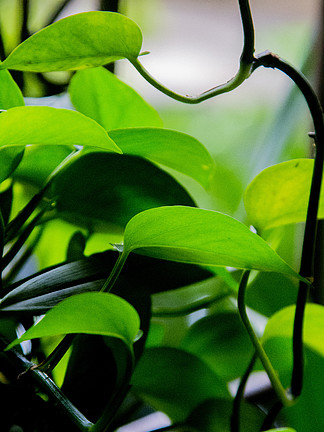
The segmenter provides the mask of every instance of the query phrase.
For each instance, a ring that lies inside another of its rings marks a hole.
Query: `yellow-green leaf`
[[[115,295],[111,294],[95,292],[74,295],[64,300],[56,306],[55,306],[35,325],[28,330],[19,338],[13,341],[6,349],[9,349],[24,341],[32,339],[63,334],[96,334],[114,337],[120,339],[127,345],[131,347],[139,330],[139,318],[137,313],[133,307],[123,299]]]
[[[69,16],[54,23],[36,33],[20,44],[5,60],[1,65],[1,68],[37,72],[43,72],[67,70],[75,70],[90,67],[104,65],[122,58],[133,59],[139,55],[142,43],[142,35],[140,30],[134,22],[125,16],[117,13],[94,11]]]
[[[175,261],[214,266],[229,266],[238,268],[253,269],[281,273],[300,278],[298,274],[260,237],[249,230],[247,226],[227,215],[213,211],[191,207],[179,206],[153,208],[138,214],[132,218],[126,226],[124,240],[124,255],[128,255],[131,251],[136,251],[145,255]]]
[[[77,145],[95,147],[114,152],[121,153],[121,151],[109,137],[106,131],[97,123],[93,120],[75,111],[42,106],[29,106],[25,107],[16,107],[0,114],[0,146],[8,146],[13,145],[17,146],[33,144],[44,145]]]
[[[244,200],[246,210],[250,223],[260,232],[264,230],[288,224],[303,222],[306,220],[307,209],[314,161],[311,159],[295,159],[269,167],[256,176],[246,189]],[[324,189],[322,188],[318,217],[324,219]]]

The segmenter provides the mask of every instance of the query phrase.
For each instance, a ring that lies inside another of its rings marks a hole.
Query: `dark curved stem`
[[[233,406],[231,418],[231,432],[240,432],[240,415],[241,403],[243,399],[245,388],[249,377],[254,367],[255,363],[257,359],[257,354],[255,352],[241,380],[233,402]]]
[[[249,0],[238,0],[239,5],[243,30],[244,41],[240,61],[239,69],[236,75],[231,79],[225,83],[217,86],[195,97],[193,96],[185,96],[174,92],[155,80],[137,59],[130,59],[131,62],[140,74],[153,86],[161,92],[174,99],[180,102],[191,104],[197,104],[203,101],[224,93],[234,90],[236,88],[250,76],[254,58],[254,42],[255,42],[253,21],[250,7]]]
[[[276,418],[282,409],[283,407],[283,403],[282,405],[281,401],[278,401],[269,411],[266,417],[265,418],[260,430],[261,431],[265,431],[272,427],[273,424]]]
[[[324,152],[324,132],[323,111],[320,103],[312,87],[305,76],[288,63],[271,53],[268,52],[256,57],[254,69],[260,66],[275,68],[285,73],[298,87],[302,93],[306,101],[314,123],[316,151],[306,220],[302,253],[300,268],[300,275],[313,281],[313,270],[315,243],[316,239],[317,217],[323,172]],[[291,385],[292,396],[296,397],[301,394],[303,383],[303,324],[305,308],[309,290],[308,285],[301,281],[299,287],[294,323],[293,344],[293,355],[294,361]]]

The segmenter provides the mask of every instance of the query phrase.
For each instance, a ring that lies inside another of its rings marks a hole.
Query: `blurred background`
[[[120,78],[133,87],[160,112],[165,127],[188,133],[201,141],[215,158],[218,169],[211,190],[206,192],[192,181],[179,177],[179,181],[186,184],[200,206],[220,210],[244,220],[242,194],[249,181],[264,167],[288,158],[309,155],[310,143],[307,134],[311,125],[305,104],[286,77],[279,72],[261,68],[241,86],[234,91],[197,105],[186,105],[172,100],[151,87],[126,60],[117,62],[114,69]],[[0,0],[0,22],[2,37],[2,57],[6,56],[22,39],[41,28],[49,22],[77,12],[93,10],[100,8],[116,9],[133,19],[141,27],[144,37],[143,50],[151,53],[141,57],[141,62],[155,78],[174,91],[187,95],[196,95],[229,79],[236,73],[242,46],[242,31],[237,0],[119,0],[102,1],[80,0]],[[316,69],[320,63],[322,20],[320,0],[278,0],[270,2],[263,0],[255,0],[250,2],[255,23],[256,39],[256,54],[269,49],[303,70],[306,75],[317,85]],[[27,96],[51,95],[63,92],[69,73],[52,73],[36,78],[28,74],[15,76]],[[62,99],[46,102],[58,105],[64,103]]]

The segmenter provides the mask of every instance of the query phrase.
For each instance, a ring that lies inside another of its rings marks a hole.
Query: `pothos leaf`
[[[43,72],[69,70],[74,70],[89,67],[104,65],[122,58],[133,59],[139,55],[142,43],[142,33],[136,24],[124,15],[108,12],[92,11],[68,16],[44,28],[27,39],[14,50],[1,65],[1,68],[37,72]]]
[[[296,277],[301,278],[262,238],[252,232],[242,223],[227,215],[213,211],[190,207],[175,206],[155,208],[145,211],[133,217],[126,226],[124,238],[124,260],[131,251],[154,257],[182,262],[214,266],[229,266],[238,268],[251,269],[281,273]]]
[[[113,294],[94,292],[75,295],[64,300],[52,309],[34,326],[29,329],[19,338],[10,343],[6,350],[8,350],[26,340],[61,334],[98,334],[108,336],[115,337],[123,341],[127,346],[131,347],[139,330],[139,318],[137,313],[133,307],[127,302],[121,298]]]

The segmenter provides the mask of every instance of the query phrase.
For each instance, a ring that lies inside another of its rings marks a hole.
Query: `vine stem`
[[[260,360],[264,368],[277,395],[284,406],[291,406],[294,404],[294,400],[291,396],[283,387],[281,383],[277,374],[273,368],[272,364],[257,336],[256,335],[247,315],[245,304],[245,293],[250,273],[251,271],[247,270],[243,272],[239,286],[238,299],[238,309],[243,323],[247,331],[251,341]]]
[[[19,351],[14,348],[6,353],[11,362],[19,368],[22,372],[20,375],[21,379],[22,379],[26,372],[30,373],[33,378],[44,392],[49,396],[72,421],[79,429],[84,432],[89,431],[93,424],[92,422],[88,421],[85,417],[66,397],[46,373],[34,368],[35,365],[18,352]],[[1,336],[0,341],[1,352],[6,347],[7,343]]]
[[[324,130],[323,111],[320,103],[312,87],[305,76],[288,63],[271,52],[266,52],[256,57],[253,70],[260,66],[268,67],[277,69],[283,72],[295,83],[302,93],[305,99],[311,114],[315,131],[314,139],[316,148],[311,186],[305,227],[300,268],[300,275],[313,282],[313,267],[317,225],[317,217],[323,173],[324,153]],[[303,350],[303,323],[309,288],[305,282],[300,281],[295,313],[293,337],[293,369],[291,383],[291,392],[294,397],[298,397],[301,393],[303,384],[303,371],[304,367]]]
[[[240,381],[240,383],[233,402],[233,407],[231,417],[231,422],[230,426],[231,428],[231,432],[240,432],[240,417],[241,405],[243,398],[246,385],[249,377],[253,369],[257,359],[257,355],[255,351],[245,372]]]
[[[255,41],[253,20],[249,3],[249,0],[238,0],[243,31],[243,36],[244,40],[240,60],[239,69],[235,76],[228,81],[211,89],[204,92],[197,96],[185,96],[177,93],[169,89],[155,79],[144,67],[137,58],[129,60],[135,68],[142,76],[147,81],[154,87],[161,92],[178,101],[189,104],[196,104],[224,93],[230,92],[239,86],[251,75],[254,59],[254,45]]]
[[[103,286],[100,291],[103,292],[110,292],[112,288],[117,280],[124,265],[128,256],[129,255],[123,252],[119,256],[108,278],[105,282]]]

